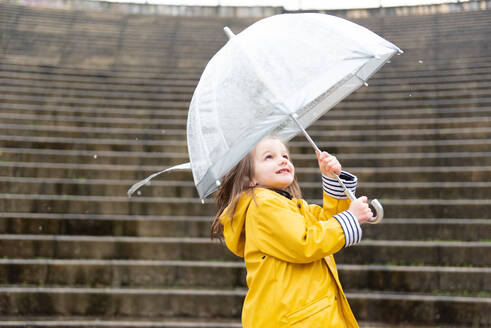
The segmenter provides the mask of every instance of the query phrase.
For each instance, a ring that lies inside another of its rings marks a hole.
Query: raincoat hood
[[[224,232],[224,237],[227,247],[236,255],[240,257],[244,257],[245,243],[245,222],[246,214],[250,204],[253,200],[252,197],[252,193],[245,192],[241,197],[232,216],[230,205],[224,210],[221,216],[220,221],[223,226]]]

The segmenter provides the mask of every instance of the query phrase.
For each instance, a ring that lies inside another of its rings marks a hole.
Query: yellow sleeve
[[[326,220],[311,222],[296,209],[296,204],[280,195],[276,195],[273,191],[265,191],[256,196],[256,203],[252,202],[245,221],[249,221],[250,229],[246,238],[251,238],[261,252],[285,261],[295,263],[307,263],[319,260],[340,250],[345,244],[345,237],[343,229],[337,220]]]
[[[334,217],[342,227],[345,237],[345,247],[351,246],[360,242],[362,235],[362,231],[359,223],[352,213],[348,211],[351,202],[344,193],[343,189],[337,180],[322,176],[323,198],[323,207],[315,205],[309,205],[312,212],[318,220],[330,220]],[[357,177],[343,170],[340,177],[344,184],[353,194],[355,194],[357,183]]]
[[[321,207],[315,204],[309,204],[310,210],[315,214],[313,215],[319,219],[317,220],[327,220],[340,213],[344,211],[348,210],[351,201],[348,199],[337,199],[329,195],[325,192],[323,192],[323,206]]]

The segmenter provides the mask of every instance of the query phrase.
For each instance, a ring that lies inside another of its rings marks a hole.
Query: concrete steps
[[[146,109],[135,110],[120,108],[111,108],[106,111],[97,110],[93,108],[78,107],[74,108],[67,106],[51,106],[41,107],[35,104],[2,104],[0,107],[5,114],[3,116],[6,120],[11,119],[29,119],[33,117],[44,119],[48,122],[42,126],[25,125],[24,129],[31,128],[38,130],[44,127],[45,130],[49,130],[48,128],[50,121],[64,121],[66,126],[51,127],[52,130],[63,129],[67,132],[71,130],[77,130],[77,128],[70,126],[69,122],[81,122],[79,116],[83,115],[89,118],[105,118],[105,120],[112,119],[117,123],[130,119],[135,119],[139,122],[144,122],[145,116],[151,116],[157,119],[168,119],[180,126],[187,118],[187,112],[178,109],[170,110],[156,110]],[[347,118],[368,120],[374,117],[378,117],[382,120],[393,119],[421,119],[485,117],[489,115],[490,109],[487,105],[466,110],[462,108],[440,107],[437,106],[432,108],[410,108],[403,110],[386,109],[384,110],[370,109],[360,110],[355,109],[349,110],[332,110],[326,114],[324,121],[338,120],[342,117]],[[150,135],[155,134],[161,135],[161,129],[157,134],[153,128],[146,128],[145,133]],[[118,131],[117,128],[110,128],[107,132]],[[390,134],[391,131],[379,132],[380,134],[385,133]],[[16,113],[20,116],[17,118],[11,115]],[[180,134],[184,135],[185,131],[179,130]],[[138,131],[138,129],[130,129],[129,132],[134,131]],[[52,116],[61,116],[56,119]],[[91,130],[87,126],[85,130]],[[367,131],[369,135],[373,131]],[[356,134],[357,130],[352,132]]]
[[[150,143],[158,141],[162,144],[169,143],[178,144],[178,140],[182,144],[185,138],[185,132],[176,132],[179,128],[185,126],[186,119],[134,118],[74,117],[59,115],[40,115],[5,113],[0,113],[4,127],[11,127],[2,131],[3,139],[16,141],[14,137],[9,134],[19,134],[19,141],[36,140],[36,135],[40,135],[46,139],[56,140],[57,133],[68,131],[60,140],[67,140],[80,143],[86,138],[89,144],[91,138],[99,136],[107,139],[106,143],[112,142],[116,143],[121,141],[111,140],[111,134],[115,134],[118,140],[124,139],[131,140],[131,144],[137,141]],[[375,139],[383,139],[385,135],[392,138],[389,140],[402,140],[411,139],[407,137],[416,131],[421,129],[421,136],[410,140],[431,140],[458,138],[468,139],[487,138],[489,131],[489,117],[483,116],[476,117],[420,118],[368,119],[333,119],[315,123],[307,130],[314,136],[321,140],[321,142],[342,140],[369,141]],[[120,133],[127,127],[129,133],[126,137]],[[298,137],[294,140],[302,142],[302,138]],[[108,133],[103,135],[104,127]],[[148,128],[150,134],[144,134]],[[400,136],[395,139],[398,131]],[[40,123],[33,124],[32,120]],[[24,124],[24,128],[19,127]],[[366,134],[366,138],[361,137]]]
[[[0,149],[4,161],[12,162],[41,163],[45,162],[60,163],[99,164],[116,164],[161,166],[162,167],[189,161],[187,154],[181,153],[154,153],[119,151],[102,151],[59,149],[38,149],[9,147]],[[423,153],[350,154],[334,153],[346,168],[360,166],[378,166],[382,167],[395,166],[460,166],[463,157],[470,166],[488,165],[490,152],[431,152]],[[296,166],[305,167],[316,160],[313,154],[292,154],[293,161]],[[468,129],[473,131],[478,129]],[[328,146],[327,150],[331,152]]]
[[[461,198],[474,199],[487,199],[491,190],[491,182],[463,182],[441,183],[436,181],[424,182],[404,182],[394,183],[380,181],[382,182],[372,182],[360,183],[357,189],[357,195],[375,195],[379,198],[390,198],[396,196],[400,198],[416,198],[425,199],[429,198],[448,199],[457,199]],[[10,193],[22,194],[35,193],[54,194],[58,193],[67,195],[72,194],[89,196],[105,195],[124,196],[134,181],[128,180],[90,179],[37,178],[21,177],[0,177],[0,193]],[[174,181],[166,179],[163,181],[156,181],[140,190],[139,195],[150,197],[170,197],[177,195],[184,197],[197,197],[193,181]],[[312,199],[321,195],[320,180],[319,182],[301,183],[303,197]]]
[[[4,147],[35,148],[65,149],[69,150],[73,149],[90,150],[96,152],[109,150],[139,152],[143,151],[156,152],[179,152],[184,153],[188,150],[186,141],[180,140],[141,140],[137,137],[115,138],[81,138],[42,136],[0,135],[0,139]],[[333,153],[357,154],[378,153],[394,153],[437,152],[443,150],[450,152],[489,152],[490,138],[478,138],[489,134],[485,133],[474,138],[465,139],[421,140],[379,140],[341,141],[337,140],[316,142],[319,147]],[[289,143],[289,148],[292,153],[308,154],[312,152],[311,146],[305,141],[293,141]],[[486,129],[489,122],[488,118],[482,119],[477,118],[472,120],[465,120],[478,128]],[[346,126],[337,128],[351,129],[357,126],[351,126],[346,122]],[[459,120],[453,121],[458,124]]]
[[[99,316],[95,317],[91,316],[80,317],[82,316],[73,317],[63,316],[65,319],[59,319],[55,317],[28,317],[24,316],[23,320],[19,320],[16,316],[9,318],[8,316],[4,321],[0,322],[0,327],[24,327],[28,325],[32,327],[78,327],[82,328],[89,327],[132,327],[137,328],[142,327],[191,328],[241,328],[240,320],[225,320],[209,319],[205,320],[199,319],[167,317],[154,318],[144,318],[146,319],[132,317],[121,319],[117,317],[109,317],[101,320]],[[360,327],[372,328],[385,327],[378,324],[369,323]]]
[[[206,18],[198,18],[195,23],[180,24],[178,18],[174,17],[150,19],[142,24],[141,17],[129,16],[118,17],[114,24],[105,20],[103,21],[85,20],[81,17],[72,17],[68,20],[56,22],[56,18],[51,17],[50,21],[34,18],[29,18],[24,16],[20,26],[12,22],[7,22],[6,27],[15,28],[15,35],[21,36],[25,39],[50,40],[54,46],[61,47],[66,36],[70,35],[74,41],[94,41],[95,45],[106,47],[119,47],[136,50],[138,45],[149,44],[158,41],[164,44],[169,44],[179,47],[179,51],[188,52],[191,46],[182,39],[197,41],[199,45],[203,45],[209,47],[222,45],[226,35],[217,33],[217,29],[230,22],[235,33],[239,33],[244,27],[259,19],[241,18],[231,21],[220,17],[214,21]],[[460,41],[467,41],[470,45],[474,41],[485,39],[485,34],[490,28],[486,24],[486,16],[475,18],[473,17],[475,25],[469,26],[466,22],[456,23],[450,20],[446,22],[447,26],[440,25],[436,31],[430,26],[411,26],[414,34],[391,32],[405,27],[398,23],[391,25],[392,30],[385,26],[379,33],[390,40],[397,39],[400,44],[416,49],[435,42],[441,47],[448,47]],[[19,40],[10,44],[11,49],[21,48],[28,49],[26,44]],[[152,48],[144,50],[149,51],[162,48],[162,44],[153,44]],[[49,37],[56,33],[63,38],[53,40]],[[174,32],[175,33],[156,34],[161,30]],[[426,36],[428,38],[417,38],[418,33]],[[80,47],[83,52],[89,49]],[[202,28],[203,24],[207,24],[207,28]],[[372,28],[376,33],[378,28]],[[9,15],[16,15],[14,11]],[[436,39],[441,35],[443,39]],[[458,28],[462,29],[457,34]]]
[[[138,316],[144,307],[148,317],[167,317],[192,316],[204,319],[211,319],[215,316],[231,319],[239,314],[245,290],[232,290],[148,289],[121,288],[101,289],[92,288],[40,287],[36,288],[22,287],[9,287],[0,289],[0,295],[9,300],[10,307],[2,310],[6,315],[21,314],[24,308],[30,312],[43,308],[42,314],[49,312],[52,315],[82,315],[92,313],[107,316]],[[386,322],[401,323],[413,322],[421,324],[431,324],[435,321],[426,319],[432,317],[445,324],[453,324],[457,321],[473,325],[487,324],[489,317],[489,310],[491,303],[489,298],[478,299],[467,297],[457,297],[424,295],[418,294],[409,296],[399,293],[370,293],[355,292],[346,294],[351,301],[354,312],[358,314],[361,320],[386,320]],[[390,308],[391,318],[380,317],[380,312],[374,310],[382,305]],[[411,307],[413,311],[410,315],[402,310],[402,304],[407,307]],[[97,304],[97,308],[92,308],[89,304]],[[213,296],[214,302],[206,301]],[[30,306],[25,303],[28,298]]]
[[[239,260],[235,255],[223,249],[223,245],[217,242],[211,242],[209,238],[187,237],[138,237],[116,236],[92,236],[36,235],[2,234],[0,238],[1,242],[0,249],[6,258],[26,259],[31,258],[82,259],[133,259],[156,260]],[[439,241],[420,241],[366,240],[356,247],[345,249],[335,257],[340,264],[384,264],[407,265],[458,266],[470,266],[483,267],[488,266],[491,261],[490,252],[491,242]]]
[[[38,63],[35,58],[32,62],[16,62],[15,58],[5,56],[0,62],[2,68],[1,77],[9,80],[6,85],[19,84],[36,85],[41,81],[45,82],[44,86],[56,86],[60,87],[59,82],[65,82],[65,88],[69,86],[81,89],[92,89],[96,86],[100,86],[99,90],[111,90],[126,89],[131,85],[130,93],[140,91],[150,92],[160,85],[189,87],[191,82],[195,86],[203,70],[202,66],[179,68],[142,65],[127,65],[108,68],[84,68],[60,67],[60,65],[49,65]],[[378,86],[407,88],[419,81],[421,85],[430,84],[431,90],[439,90],[458,82],[470,83],[474,81],[489,82],[490,57],[461,57],[457,59],[451,57],[444,61],[436,59],[418,60],[414,62],[397,60],[384,66],[382,70],[370,79],[369,86]],[[373,88],[367,87],[358,92],[368,91],[372,92]],[[142,84],[150,84],[148,89],[141,89]],[[434,82],[440,82],[440,85]]]
[[[61,76],[65,75],[69,78],[97,76],[108,78],[126,77],[137,78],[151,77],[156,78],[179,72],[183,73],[177,80],[193,77],[198,79],[203,69],[197,62],[194,66],[181,67],[177,67],[158,65],[146,65],[140,62],[132,64],[119,65],[116,63],[109,67],[100,66],[96,65],[88,67],[75,67],[68,63],[60,63],[56,65],[39,64],[42,57],[34,58],[31,62],[23,61],[16,57],[6,55],[0,59],[0,64],[5,69],[2,74],[17,73],[22,73],[27,75],[19,75],[20,80],[24,76],[28,76],[29,73],[34,73],[49,74],[55,76]],[[377,73],[394,79],[402,76],[409,77],[415,77],[417,72],[421,72],[423,76],[459,75],[463,76],[462,72],[473,73],[478,73],[484,69],[489,69],[490,57],[488,52],[477,53],[460,57],[434,57],[420,58],[415,61],[411,58],[403,61],[397,59],[397,57],[383,68],[383,70]],[[382,83],[380,76],[372,77]],[[137,72],[142,72],[145,74],[134,74]],[[410,53],[415,51],[409,48]],[[400,74],[395,74],[397,70]]]
[[[199,237],[206,238],[210,236],[211,216],[174,216],[142,215],[91,214],[83,213],[78,214],[62,213],[43,213],[7,212],[1,214],[2,221],[0,227],[0,233],[7,234],[62,235],[121,236],[140,237]],[[483,219],[458,219],[404,218],[396,219],[386,218],[383,225],[376,226],[365,226],[363,232],[364,240],[419,240],[428,241],[436,239],[446,241],[486,241],[489,237],[491,226],[489,220]]]
[[[171,286],[175,288],[191,287],[196,288],[229,288],[236,285],[246,289],[246,273],[244,263],[235,261],[222,262],[216,261],[115,260],[23,259],[1,259],[0,270],[2,277],[0,284],[4,286],[10,284],[27,286],[62,286],[100,288],[109,286],[123,288],[149,288]],[[403,292],[442,293],[455,296],[472,295],[482,298],[490,292],[489,284],[490,268],[457,267],[374,265],[339,264],[338,269],[345,290],[378,290],[388,292]]]
[[[121,179],[135,182],[146,177],[152,173],[166,168],[162,166],[85,164],[43,163],[13,162],[0,162],[2,176],[37,177],[44,177],[70,179],[77,179],[81,181],[95,179]],[[371,182],[387,182],[391,181],[408,182],[429,182],[442,180],[456,182],[490,182],[489,174],[491,166],[477,166],[455,167],[426,166],[414,167],[407,166],[399,167],[344,167],[349,171],[357,175],[360,181]],[[307,167],[303,168],[297,167],[296,171],[298,178],[305,182],[320,182],[320,174],[315,168]],[[176,172],[172,174],[172,180],[192,181],[192,175],[187,172]]]
[[[241,327],[240,321],[218,320],[193,320],[189,318],[169,318],[143,319],[131,317],[125,319],[111,318],[101,319],[98,317],[92,317],[88,316],[84,317],[68,317],[64,320],[50,317],[38,317],[25,317],[24,321],[20,321],[15,317],[7,317],[6,321],[0,323],[0,327],[23,327],[28,324],[34,327],[92,327],[153,327],[180,328],[184,327],[191,328],[236,328]],[[368,322],[364,321],[358,323],[361,328],[384,328],[393,327],[389,324],[376,322]],[[409,324],[400,324],[396,327],[407,328],[429,328],[432,326],[416,326]],[[459,328],[463,326],[452,325],[447,327]]]
[[[122,98],[129,97],[139,99],[164,99],[171,96],[175,97],[181,94],[192,95],[192,87],[196,85],[199,78],[198,74],[190,75],[184,71],[182,75],[174,73],[162,73],[145,77],[145,71],[141,72],[140,76],[132,77],[119,76],[111,77],[110,72],[97,72],[93,75],[85,75],[71,76],[69,72],[62,74],[55,74],[46,69],[42,72],[9,72],[7,66],[0,76],[5,83],[2,87],[2,93],[9,94],[44,96],[48,99],[61,95],[76,98]],[[348,97],[346,101],[364,101],[374,99],[388,100],[407,99],[410,93],[413,99],[421,99],[444,96],[449,98],[470,97],[476,97],[482,94],[489,83],[490,68],[487,64],[484,68],[469,68],[458,70],[446,71],[443,67],[439,73],[425,70],[403,73],[393,77],[387,72],[371,79],[368,87],[364,88]],[[460,88],[457,83],[463,83]]]
[[[143,107],[151,109],[184,109],[189,107],[189,102],[178,102],[170,100],[148,99],[145,97],[140,100],[128,99],[113,99],[69,98],[52,96],[48,97],[32,95],[27,96],[23,95],[18,96],[6,94],[0,98],[4,103],[21,103],[44,104],[52,106],[81,106],[83,107],[96,105],[102,107],[132,108],[137,107]],[[402,109],[413,108],[436,107],[462,107],[467,105],[480,106],[489,106],[490,102],[489,95],[485,97],[467,97],[452,99],[435,99],[431,97],[427,99],[416,98],[411,100],[412,93],[407,93],[395,100],[387,99],[380,99],[380,101],[367,100],[362,103],[359,101],[346,101],[337,106],[338,109],[361,109],[381,107],[380,109],[392,109],[396,107]]]
[[[115,196],[89,196],[67,195],[43,195],[21,194],[0,194],[0,203],[6,212],[19,212],[40,211],[48,213],[66,213],[75,214],[84,213],[123,214],[128,213],[133,214],[144,213],[150,215],[180,215],[184,216],[193,215],[213,215],[216,206],[210,202],[201,203],[198,198],[144,197],[144,196],[128,199],[127,195]],[[383,203],[386,214],[396,218],[416,217],[425,218],[441,217],[446,218],[488,218],[491,201],[487,199],[389,199],[385,198],[379,200]],[[320,200],[308,200],[320,204]]]
[[[217,242],[209,241],[209,228],[215,205],[210,198],[203,205],[197,196],[190,173],[178,172],[158,178],[128,200],[125,192],[131,184],[165,167],[188,161],[185,128],[189,101],[207,60],[227,41],[221,27],[228,24],[236,34],[256,19],[238,19],[128,15],[86,10],[55,10],[1,3],[0,8],[1,56],[0,69],[0,327],[38,326],[49,327],[240,327],[240,313],[246,289],[244,264]],[[361,327],[484,327],[490,325],[490,220],[491,158],[490,153],[491,65],[489,11],[477,11],[439,15],[358,18],[358,22],[382,34],[406,51],[403,56],[396,57],[369,81],[369,85],[350,96],[308,129],[320,147],[338,156],[344,168],[359,176],[358,194],[381,199],[387,216],[382,225],[363,225],[364,241],[358,246],[344,250],[335,256],[343,285]],[[304,198],[319,204],[321,193],[318,169],[310,145],[300,136],[293,139],[290,146]]]
[[[21,71],[9,69],[11,65],[0,63],[3,70],[0,78],[6,82],[1,86],[5,93],[26,93],[30,94],[26,88],[32,88],[32,94],[44,94],[50,96],[67,93],[66,88],[70,87],[72,97],[80,96],[94,98],[108,96],[128,96],[141,97],[145,94],[157,98],[162,91],[175,91],[167,88],[174,87],[178,93],[192,94],[189,84],[198,82],[200,74],[183,71],[179,72],[164,72],[157,74],[145,73],[143,69],[139,75],[129,73],[117,75],[109,71],[100,71],[88,72],[84,74],[79,71],[70,71],[50,69],[35,70],[35,67]],[[389,98],[397,96],[401,92],[416,92],[418,96],[429,95],[433,92],[439,92],[443,95],[454,96],[453,94],[445,94],[449,90],[456,90],[464,95],[477,94],[477,90],[484,89],[489,84],[488,77],[490,69],[488,62],[481,67],[447,70],[441,66],[441,71],[436,72],[425,69],[402,73],[392,77],[389,71],[371,79],[368,88],[363,88],[348,99],[358,99],[355,95],[366,94],[369,98],[370,94],[378,94],[378,98]],[[413,82],[419,81],[420,85],[412,84],[410,89],[407,85],[402,86],[402,78],[417,79]],[[423,89],[429,78],[440,82],[440,84],[433,83],[432,88]],[[142,83],[155,82],[150,86],[142,89]],[[457,85],[457,81],[465,77],[461,86]],[[443,80],[446,76],[450,80]],[[100,84],[101,88],[94,88]],[[101,83],[104,78],[106,83]]]
[[[87,140],[87,143],[91,143],[91,139],[105,139],[112,143],[114,139],[126,140],[130,143],[136,141],[155,143],[165,138],[169,142],[175,143],[182,142],[187,137],[182,129],[170,129],[114,128],[65,126],[10,123],[0,124],[4,138],[8,140],[9,136],[18,137],[26,137],[17,139],[23,141],[41,139],[54,140],[67,138],[73,140]],[[395,141],[402,142],[410,140],[415,141],[438,142],[444,140],[463,140],[486,139],[491,133],[491,128],[487,127],[441,128],[388,130],[365,130],[359,129],[355,131],[338,130],[332,129],[311,131],[311,136],[320,142],[351,141],[356,141],[361,143],[365,141]],[[300,146],[304,140],[298,135],[291,141]],[[20,147],[10,147],[12,152],[16,149],[23,149]]]
[[[44,65],[40,67],[32,64],[20,65],[4,59],[0,64],[3,69],[2,78],[10,77],[14,79],[4,86],[14,87],[16,84],[19,89],[22,85],[32,85],[39,89],[43,88],[55,90],[65,88],[58,83],[65,79],[78,89],[92,89],[94,88],[84,84],[92,80],[97,84],[101,84],[101,77],[109,83],[99,91],[108,92],[127,87],[130,82],[143,81],[165,82],[171,85],[178,85],[180,81],[193,81],[197,83],[201,74],[197,68],[165,69],[149,72],[143,67],[135,67],[132,71],[96,70],[77,70]],[[390,82],[400,81],[404,78],[419,78],[423,81],[427,78],[440,79],[443,85],[433,85],[430,90],[436,90],[451,86],[454,79],[466,77],[469,82],[473,79],[483,79],[490,69],[490,64],[486,57],[486,61],[469,66],[455,67],[453,63],[439,64],[437,72],[427,67],[432,65],[421,60],[421,65],[406,71],[402,68],[397,75],[394,69],[390,70],[391,65],[399,66],[391,62],[382,72],[379,76],[374,76],[369,85],[386,85]],[[39,81],[48,77],[54,78],[44,85],[40,85]],[[152,87],[148,90],[141,90],[131,88],[131,92],[152,92]],[[441,79],[445,76],[449,77],[448,82]],[[175,82],[169,81],[173,77],[177,78]],[[115,82],[121,82],[119,86],[114,86]],[[370,92],[372,88],[363,88]],[[474,87],[479,89],[479,84]],[[140,70],[140,74],[135,73]],[[92,96],[97,96],[97,92]],[[398,83],[390,83],[393,85]]]

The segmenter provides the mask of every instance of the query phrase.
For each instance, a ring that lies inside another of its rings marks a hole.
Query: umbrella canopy
[[[197,191],[202,199],[214,191],[220,183],[220,179],[250,151],[265,136],[273,134],[286,142],[300,132],[297,122],[306,128],[344,98],[364,84],[366,80],[395,54],[402,51],[396,46],[363,27],[343,19],[323,14],[308,13],[278,15],[262,19],[231,38],[208,63],[195,90],[190,106],[187,124],[187,139],[190,162]]]
[[[172,170],[192,169],[195,185],[202,200],[220,186],[220,179],[266,136],[272,134],[283,140],[287,141],[302,131],[314,147],[318,149],[304,129],[359,87],[397,52],[403,53],[399,48],[365,28],[349,21],[336,17],[323,14],[307,13],[303,14],[283,14],[262,19],[235,36],[229,29],[225,28],[230,39],[207,64],[193,95],[190,105],[187,123],[187,140],[190,162],[172,167],[154,174],[132,186],[128,191],[129,196],[156,175]]]

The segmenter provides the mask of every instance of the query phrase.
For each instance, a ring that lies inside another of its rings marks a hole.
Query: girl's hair
[[[253,190],[256,186],[251,186],[251,181],[253,180],[254,166],[253,151],[251,151],[222,178],[221,184],[216,193],[216,201],[217,211],[211,227],[211,239],[217,238],[223,241],[223,227],[220,221],[220,217],[227,207],[228,206],[226,213],[233,221],[233,216],[238,203],[241,197],[245,193],[251,193],[254,200],[255,201]],[[295,174],[292,184],[285,189],[294,197],[298,199],[302,197],[300,188]],[[268,138],[276,139],[273,136]]]

